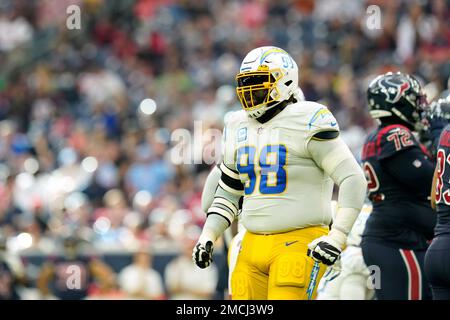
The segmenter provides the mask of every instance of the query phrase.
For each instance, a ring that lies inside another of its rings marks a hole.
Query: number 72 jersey
[[[329,225],[331,218],[330,204],[334,182],[313,159],[307,148],[308,143],[313,135],[321,131],[339,131],[336,121],[331,113],[325,106],[312,102],[304,101],[289,105],[275,117],[263,124],[253,119],[248,118],[244,111],[239,111],[232,114],[226,122],[224,137],[224,165],[229,169],[237,174],[244,187],[244,197],[241,214],[241,221],[246,229],[254,233],[278,233],[311,226]]]
[[[420,148],[423,152],[423,159],[427,158],[427,151],[424,146],[419,143],[409,129],[399,124],[394,124],[378,128],[368,136],[364,145],[361,160],[368,184],[368,196],[374,207],[388,203],[399,205],[399,201],[427,201],[427,195],[423,195],[423,199],[418,199],[417,194],[413,194],[399,181],[389,174],[383,167],[383,162],[387,163],[391,157],[410,148]],[[422,159],[416,159],[412,164],[418,168],[422,165]]]

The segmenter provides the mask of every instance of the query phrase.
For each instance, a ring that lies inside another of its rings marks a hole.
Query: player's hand
[[[345,243],[345,236],[342,232],[339,236],[334,229],[333,231],[330,231],[329,235],[318,238],[311,242],[308,246],[307,255],[311,257],[315,260],[329,266],[334,264],[338,259]]]
[[[425,114],[425,116],[422,122],[424,123],[425,130],[419,132],[420,140],[424,144],[431,154],[433,158],[436,156],[437,148],[438,143],[440,135],[443,129],[449,122],[444,116],[440,109],[433,105]]]
[[[444,127],[449,123],[449,119],[446,116],[442,111],[439,105],[435,104],[432,104],[429,109],[425,112],[424,117],[423,123],[425,124],[426,129],[425,133],[429,136],[432,141],[440,136],[440,134]]]
[[[436,113],[431,115],[426,119],[428,123],[428,129],[430,133],[432,138],[434,138],[438,137],[443,129],[449,122],[448,120],[443,117],[438,113]]]
[[[210,266],[212,262],[213,245],[213,241],[206,241],[206,243],[204,243],[198,242],[194,248],[193,251],[192,257],[194,262],[198,267],[202,269],[206,268]]]

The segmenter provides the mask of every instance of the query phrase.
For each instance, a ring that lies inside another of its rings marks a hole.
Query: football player
[[[228,227],[223,234],[224,242],[224,249],[227,256],[228,280],[228,294],[230,298],[232,296],[231,287],[231,276],[235,266],[240,249],[243,237],[246,231],[242,224],[239,222],[235,228]],[[202,191],[201,204],[203,211],[206,213],[211,206],[214,199],[215,192],[218,187],[221,176],[220,166],[218,164],[212,168],[207,177]],[[294,97],[299,101],[304,101],[305,99],[303,92],[299,87]],[[238,213],[242,207],[242,196],[239,202]]]
[[[434,178],[432,186],[431,199],[432,207],[436,209],[437,213],[437,223],[435,229],[435,237],[432,242],[426,253],[425,260],[425,273],[430,283],[434,300],[450,300],[450,190],[450,126],[448,124],[444,129],[440,137],[437,154],[437,164]],[[450,93],[447,96],[440,99],[432,106],[434,110],[431,115],[442,118],[448,123],[450,120]]]
[[[220,165],[221,177],[201,235],[193,251],[193,260],[201,269],[210,266],[214,243],[235,218],[239,209],[239,200],[243,195],[243,201],[240,219],[246,230],[231,281],[233,299],[306,299],[315,297],[316,285],[325,270],[326,265],[332,265],[338,257],[364,201],[367,183],[361,169],[349,149],[339,136],[338,124],[328,108],[315,102],[297,101],[296,96],[298,85],[298,66],[286,51],[275,47],[260,47],[249,52],[242,62],[240,71],[237,75],[237,94],[244,110],[232,114],[226,122],[224,132],[224,159]],[[339,186],[338,211],[330,231],[328,227],[331,220],[330,205],[334,181]]]
[[[422,129],[422,115],[426,105],[426,100],[419,83],[412,75],[388,72],[375,78],[368,87],[367,96],[370,115],[377,120],[379,126],[367,137],[362,154],[363,167],[368,181],[368,195],[373,207],[373,211],[367,221],[361,244],[364,260],[367,266],[375,265],[381,269],[381,286],[376,289],[376,297],[380,300],[388,299],[411,300],[427,299],[431,297],[431,292],[423,270],[424,255],[428,246],[427,241],[432,238],[436,217],[427,198],[430,193],[430,187],[434,170],[434,164],[425,148],[417,140],[414,134]],[[428,131],[436,135],[443,127],[436,127],[436,123],[431,123]]]

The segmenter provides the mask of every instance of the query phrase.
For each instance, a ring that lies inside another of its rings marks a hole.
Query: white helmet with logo
[[[268,110],[283,101],[287,100],[293,95],[298,94],[298,68],[296,63],[288,53],[280,48],[269,46],[265,46],[254,49],[248,53],[241,64],[240,71],[236,76],[237,84],[236,92],[244,109],[251,118],[259,118]]]

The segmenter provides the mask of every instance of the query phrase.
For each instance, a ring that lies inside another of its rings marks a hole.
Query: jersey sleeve
[[[390,125],[380,130],[376,139],[377,148],[378,150],[377,156],[379,160],[385,159],[391,157],[396,154],[405,150],[413,148],[420,148],[420,144],[409,129],[401,125]]]
[[[219,181],[219,186],[223,189],[227,191],[236,195],[242,195],[243,189],[243,185],[239,177],[239,173],[236,167],[236,157],[235,152],[236,148],[235,144],[236,138],[236,132],[234,124],[236,123],[236,114],[232,114],[225,123],[223,138],[223,160],[219,167],[221,173],[221,177]]]
[[[222,138],[222,163],[231,170],[236,171],[235,146],[235,139],[234,121],[237,115],[233,114],[225,119],[225,123]]]
[[[317,108],[314,109],[310,116],[307,124],[308,128],[309,137],[319,140],[326,140],[331,139],[337,137],[339,130],[339,126],[336,119],[331,112],[327,107],[323,105],[317,104]],[[326,133],[332,133],[330,134]]]

